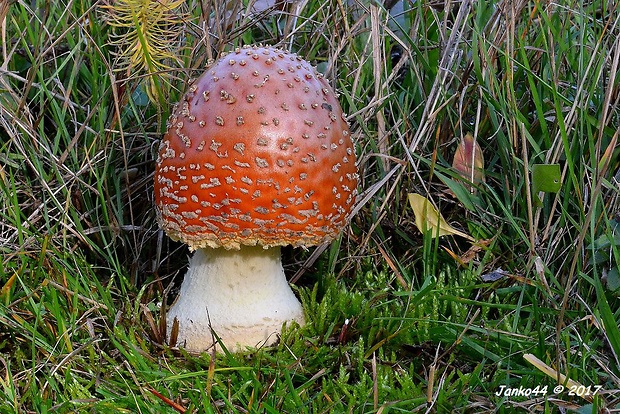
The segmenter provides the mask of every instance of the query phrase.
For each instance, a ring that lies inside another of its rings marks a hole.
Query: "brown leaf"
[[[444,249],[460,266],[465,266],[471,262],[479,253],[487,248],[494,239],[494,238],[485,240],[483,239],[477,241],[471,245],[469,249],[464,253],[459,256],[446,247]]]
[[[455,171],[459,173],[462,178],[475,185],[479,184],[485,180],[484,169],[484,160],[482,151],[476,141],[470,133],[467,133],[460,143],[454,155],[452,166]]]

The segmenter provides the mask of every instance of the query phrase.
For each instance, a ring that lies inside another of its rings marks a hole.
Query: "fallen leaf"
[[[476,241],[471,236],[450,226],[427,198],[417,193],[409,193],[408,198],[411,206],[414,212],[416,226],[423,234],[430,232],[431,237],[433,237],[448,235],[456,235],[471,241]]]
[[[445,251],[461,266],[467,266],[471,261],[475,259],[480,252],[487,248],[494,238],[486,239],[488,240],[482,239],[478,240],[474,243],[472,243],[468,250],[464,254],[458,255],[447,247],[446,246],[442,246]]]
[[[470,133],[467,133],[462,139],[455,152],[452,164],[453,169],[462,177],[475,185],[477,185],[484,181],[485,177],[484,172],[484,160],[482,151],[476,141]]]
[[[452,252],[448,249],[444,247],[445,250],[462,266],[469,264],[480,252],[487,248],[494,239],[494,238],[485,240],[483,239],[477,241],[471,245],[469,249],[464,253],[459,256]]]

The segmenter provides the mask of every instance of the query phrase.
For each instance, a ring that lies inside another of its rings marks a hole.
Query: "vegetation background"
[[[620,400],[620,224],[620,81],[620,4],[613,0],[569,1],[477,0],[391,1],[115,0],[1,1],[0,11],[0,413],[95,412],[165,413],[182,412],[353,412],[617,412]],[[190,80],[221,52],[252,43],[269,43],[295,52],[314,63],[336,88],[354,133],[361,175],[360,196],[351,225],[337,242],[308,251],[285,249],[286,269],[307,312],[308,325],[286,331],[277,346],[234,354],[193,356],[167,347],[161,321],[166,305],[173,300],[187,262],[188,250],[164,236],[157,228],[152,209],[153,160],[170,111]],[[476,239],[420,233],[408,198],[413,192],[428,198],[450,225]]]

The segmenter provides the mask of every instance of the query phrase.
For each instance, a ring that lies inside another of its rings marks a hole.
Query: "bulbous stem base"
[[[216,336],[229,351],[234,352],[250,347],[258,347],[272,344],[278,340],[283,324],[293,322],[304,324],[304,319],[302,307],[289,286],[282,267],[279,247],[265,249],[259,246],[242,246],[240,250],[213,249],[207,248],[197,250],[192,257],[178,297],[167,314],[167,327],[169,339],[173,322],[177,318],[179,325],[177,344],[191,352],[199,352],[207,350],[214,346],[221,352]]]

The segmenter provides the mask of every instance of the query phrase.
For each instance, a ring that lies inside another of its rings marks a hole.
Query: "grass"
[[[588,2],[463,1],[398,3],[390,12],[378,2],[306,1],[252,15],[247,1],[154,2],[140,13],[121,6],[141,1],[92,2],[65,0],[0,3],[0,400],[0,413],[37,412],[267,412],[614,412],[620,405],[620,212],[619,3],[599,0]],[[307,326],[288,329],[277,346],[235,354],[193,356],[167,347],[160,322],[181,281],[189,252],[158,231],[151,205],[154,156],[169,112],[191,79],[217,52],[257,41],[286,47],[311,60],[340,92],[340,100],[349,117],[358,152],[361,195],[349,227],[335,243],[308,251],[284,249],[285,267],[309,317]],[[406,196],[414,191],[431,198],[448,222],[480,241],[474,245],[455,236],[433,238],[418,231]],[[450,164],[461,138],[470,132],[483,152],[485,180],[472,193]],[[528,353],[583,387],[553,392],[560,381],[523,358]],[[531,174],[536,165],[559,165],[559,176]],[[544,192],[545,180],[559,180],[558,192]],[[503,391],[529,389],[527,396]],[[130,60],[130,45],[139,53]]]

